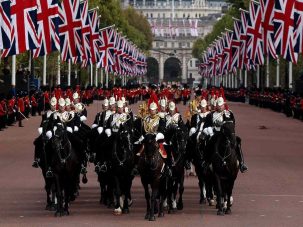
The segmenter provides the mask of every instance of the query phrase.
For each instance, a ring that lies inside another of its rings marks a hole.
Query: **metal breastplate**
[[[216,131],[220,131],[221,127],[223,123],[223,114],[225,113],[221,112],[214,112],[213,115],[212,120]]]
[[[143,123],[144,129],[147,134],[153,134],[157,132],[158,130],[160,117],[158,116],[154,116],[156,117],[152,118],[148,116],[148,117],[145,118]]]
[[[114,114],[113,117],[113,121],[111,123],[111,127],[113,132],[118,132],[121,125],[123,125],[127,120],[127,115],[125,114]]]
[[[166,127],[167,127],[172,124],[178,126],[179,116],[179,114],[177,113],[173,115],[174,116],[168,115],[166,117]]]

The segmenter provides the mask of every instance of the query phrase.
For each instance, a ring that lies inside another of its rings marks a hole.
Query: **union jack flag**
[[[274,12],[275,2],[272,0],[260,0],[262,16],[262,33],[263,47],[263,51],[264,55],[268,55],[269,53],[272,58],[277,59],[276,50],[275,51],[274,40],[274,22],[273,24],[274,16]]]
[[[263,65],[264,63],[263,46],[262,25],[262,13],[260,4],[256,2],[252,1],[251,0],[249,10],[250,20],[248,20],[247,33],[248,43],[247,52],[248,56],[252,61],[255,64]]]
[[[223,75],[224,58],[224,41],[223,37],[219,37],[221,38],[216,42],[217,56],[216,56],[218,60],[216,61],[218,62],[217,67],[217,74],[221,76],[222,75]]]
[[[11,33],[11,45],[9,49],[5,49],[2,54],[2,57],[6,57],[12,55],[16,55],[24,52],[28,50],[32,50],[38,48],[37,25],[37,4],[36,0],[11,0],[11,24],[12,28]]]
[[[0,0],[0,49],[9,49],[11,45],[11,23],[10,0]]]
[[[241,21],[239,20],[235,20],[234,23],[234,27],[232,39],[231,46],[232,50],[232,54],[231,67],[229,72],[233,71],[238,68],[240,67],[240,57],[242,52],[240,48],[241,48],[241,42],[240,38],[242,27]]]
[[[46,55],[54,51],[60,50],[59,27],[59,11],[58,0],[37,0],[38,6],[37,16],[38,30],[37,29],[38,36],[38,40],[39,44],[38,48],[33,51],[34,58]]]
[[[303,0],[296,0],[295,5],[294,19],[295,21],[295,43],[294,51],[297,53],[303,53]]]
[[[294,25],[295,27],[294,18],[294,12],[295,0],[275,0],[274,24],[275,31],[274,42],[276,49],[276,53],[281,56],[285,59],[294,63],[297,63],[298,55],[294,50],[295,43],[294,36]]]
[[[95,64],[98,62],[99,62],[100,57],[99,50],[100,42],[99,37],[100,39],[99,32],[99,18],[97,12],[97,10],[93,10],[89,12],[90,30],[90,46],[91,60],[90,58],[91,64]]]
[[[82,36],[82,40],[81,51],[82,55],[79,57],[77,58],[80,59],[82,62],[82,67],[85,67],[90,63],[89,60],[91,57],[90,49],[91,51],[90,44],[90,36],[91,30],[89,21],[88,10],[88,2],[89,1],[85,0],[81,2],[80,3],[81,20],[82,24],[81,29]]]
[[[100,60],[98,64],[98,67],[106,68],[108,71],[108,67],[114,65],[115,63],[114,49],[115,39],[115,33],[113,28],[111,27],[109,28],[103,29],[100,33],[100,39],[101,45],[99,46]]]
[[[224,62],[222,72],[223,70],[223,74],[227,74],[230,70],[231,72],[232,60],[232,42],[233,32],[226,31],[224,35]]]
[[[80,4],[80,0],[64,0],[59,6],[59,33],[61,53],[61,58],[64,62],[74,57],[78,57],[82,56],[82,37],[81,32],[82,26],[81,17]]]

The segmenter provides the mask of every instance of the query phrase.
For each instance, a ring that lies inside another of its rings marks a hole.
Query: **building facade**
[[[225,8],[227,8],[227,3],[223,0],[137,0],[122,0],[122,6],[127,7],[132,6],[139,12],[146,16],[151,26],[152,31],[154,35],[154,39],[150,57],[155,59],[158,64],[159,71],[158,82],[169,81],[179,81],[183,83],[190,83],[201,80],[201,78],[198,73],[198,59],[193,58],[192,53],[193,45],[196,39],[201,38],[211,32],[215,22],[221,18]]]

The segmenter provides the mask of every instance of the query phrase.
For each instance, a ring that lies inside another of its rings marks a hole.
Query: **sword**
[[[27,121],[29,119],[25,117],[23,113],[22,115],[22,112],[18,111]]]

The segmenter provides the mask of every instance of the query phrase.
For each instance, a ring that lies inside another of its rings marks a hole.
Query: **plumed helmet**
[[[219,106],[219,107],[225,104],[225,102],[223,98],[221,97],[220,96],[217,100],[217,106]]]
[[[106,108],[109,104],[109,100],[108,99],[104,99],[103,104]]]
[[[110,97],[109,101],[109,105],[114,105],[116,102],[114,97]]]
[[[56,106],[57,105],[57,101],[56,97],[52,97],[50,103],[51,106]]]
[[[162,107],[166,107],[166,100],[165,99],[161,99],[160,102],[160,106]]]
[[[78,99],[79,97],[79,95],[76,91],[73,95],[73,99]]]
[[[149,107],[150,110],[156,110],[157,108],[157,104],[154,102],[152,102]]]
[[[65,105],[67,106],[71,105],[71,100],[68,98],[66,98],[65,101]]]
[[[205,108],[207,106],[207,102],[204,98],[203,100],[201,100],[200,104],[202,108]]]
[[[122,100],[119,100],[117,103],[117,107],[119,108],[123,108],[124,104]]]
[[[59,106],[64,107],[65,105],[65,100],[62,98],[60,98],[59,101]]]
[[[171,111],[175,110],[176,106],[174,102],[170,102],[169,105],[169,110],[171,110]]]

